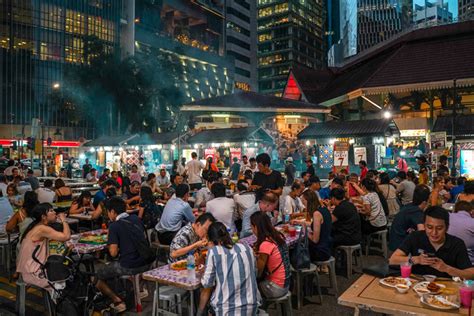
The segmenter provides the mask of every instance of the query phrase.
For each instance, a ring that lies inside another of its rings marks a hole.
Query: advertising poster
[[[367,151],[366,147],[354,147],[354,164],[358,165],[361,160],[367,162]]]
[[[349,166],[349,153],[348,155],[349,147],[349,143],[345,142],[336,142],[334,145],[334,167],[339,168],[345,167]]]
[[[432,132],[430,135],[430,143],[431,147],[429,147],[433,150],[442,150],[446,148],[446,132]]]
[[[460,159],[460,171],[461,175],[466,177],[469,178],[474,178],[474,150],[461,150]]]
[[[206,149],[205,150],[205,155],[204,155],[206,159],[210,157],[212,157],[214,162],[216,157],[216,152],[215,148],[208,148]]]

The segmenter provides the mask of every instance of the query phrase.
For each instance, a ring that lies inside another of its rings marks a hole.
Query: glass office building
[[[51,94],[60,91],[66,65],[84,65],[88,63],[87,47],[89,39],[96,38],[112,51],[119,51],[120,39],[120,21],[122,6],[122,0],[81,0],[73,1],[51,0],[0,0],[0,125],[8,128],[14,134],[14,126],[30,125],[33,118],[38,118],[47,126],[62,127],[64,138],[75,139],[82,137],[93,137],[86,121],[71,120],[67,113],[74,110],[72,103],[60,108],[52,105]]]
[[[324,67],[326,56],[325,22],[326,18],[325,6],[322,0],[292,0],[288,1],[274,0],[257,0],[258,49],[257,53],[258,61],[258,76],[259,92],[277,95],[281,95],[285,85],[290,68],[294,65],[298,64],[317,69]]]

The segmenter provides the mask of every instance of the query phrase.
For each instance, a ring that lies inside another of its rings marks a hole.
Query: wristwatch
[[[414,265],[414,263],[411,254],[408,258],[408,263],[412,265]]]

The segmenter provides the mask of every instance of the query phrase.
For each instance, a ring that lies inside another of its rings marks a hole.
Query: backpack
[[[159,221],[162,215],[163,211],[163,207],[155,204],[156,203],[150,203],[144,206],[144,211],[142,221],[145,228],[146,229],[150,229],[155,227]]]
[[[141,228],[135,224],[127,220],[122,218],[121,221],[125,223],[130,229],[131,236],[130,236],[133,243],[136,249],[140,256],[144,261],[146,266],[152,263],[156,260],[156,255],[155,251],[151,248],[147,238]]]

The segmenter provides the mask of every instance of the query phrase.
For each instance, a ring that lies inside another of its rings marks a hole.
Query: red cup
[[[288,230],[290,237],[295,237],[296,235],[296,228],[292,226],[291,225],[288,229]]]
[[[471,308],[472,306],[472,300],[473,292],[471,288],[463,286],[459,288],[461,304],[465,307],[467,308]]]

